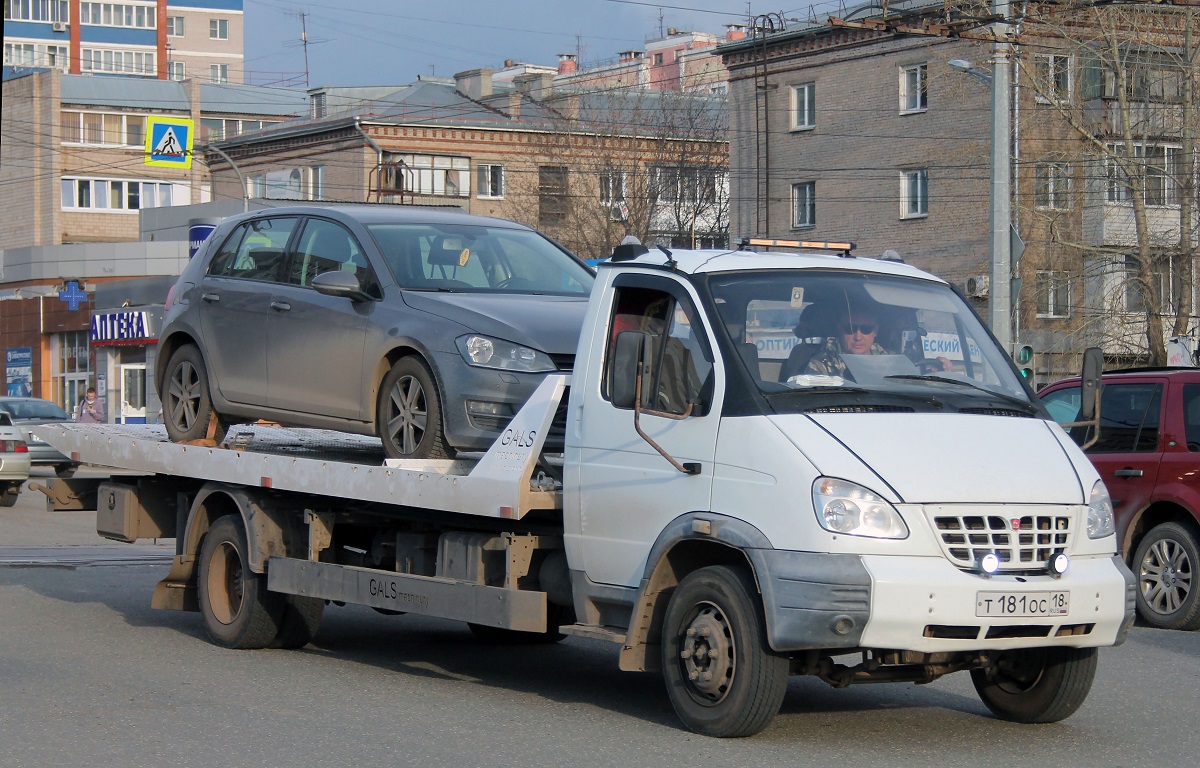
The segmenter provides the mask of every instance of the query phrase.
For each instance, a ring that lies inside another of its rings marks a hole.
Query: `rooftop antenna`
[[[306,26],[306,12],[300,11],[298,15],[301,22],[302,30],[300,41],[286,41],[283,46],[289,47],[302,46],[304,58],[304,72],[306,89],[310,87],[309,72],[308,46],[325,42],[329,39],[319,38],[309,39],[307,35]]]

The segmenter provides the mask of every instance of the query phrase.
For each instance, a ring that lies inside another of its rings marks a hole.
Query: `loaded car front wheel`
[[[383,443],[385,454],[388,458],[419,459],[452,457],[453,451],[446,443],[443,427],[441,408],[437,387],[429,370],[418,358],[410,356],[401,359],[395,363],[382,382],[376,416],[376,430]]]
[[[1176,523],[1166,523],[1157,526],[1144,536],[1136,550],[1132,565],[1138,586],[1136,597],[1137,611],[1144,621],[1157,628],[1184,630],[1200,629],[1200,585],[1196,582],[1200,553],[1196,538],[1188,528]]]

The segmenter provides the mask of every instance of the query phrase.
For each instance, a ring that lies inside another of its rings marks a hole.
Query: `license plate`
[[[981,591],[977,593],[976,617],[1025,617],[1064,616],[1069,613],[1069,591],[1017,592]]]

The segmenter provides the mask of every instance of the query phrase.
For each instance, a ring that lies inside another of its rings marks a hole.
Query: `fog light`
[[[1066,572],[1069,567],[1070,563],[1069,557],[1064,553],[1057,553],[1051,557],[1047,565],[1048,571],[1053,575],[1060,576]]]
[[[467,400],[466,404],[467,412],[474,415],[497,416],[506,416],[510,415],[510,411],[506,403]]]
[[[980,570],[985,574],[992,575],[1000,568],[1000,558],[994,553],[987,553],[980,559],[979,564]]]

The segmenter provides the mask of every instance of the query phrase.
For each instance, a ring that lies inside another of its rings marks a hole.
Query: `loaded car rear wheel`
[[[695,732],[716,737],[750,736],[764,729],[779,711],[788,684],[789,661],[768,648],[765,625],[753,580],[744,569],[713,565],[696,571],[684,578],[669,600],[663,625],[662,640],[662,665],[668,693],[675,710],[686,726]]]
[[[387,458],[449,458],[454,452],[446,443],[443,426],[440,399],[432,374],[420,359],[410,356],[398,360],[384,378],[380,390],[375,429],[383,444]]]
[[[1200,547],[1191,531],[1178,523],[1166,523],[1157,526],[1144,536],[1136,550],[1132,565],[1138,584],[1136,603],[1139,615],[1149,624],[1158,628],[1184,630],[1200,629],[1200,586],[1197,582],[1197,568],[1200,564]]]
[[[999,718],[1021,723],[1047,723],[1060,721],[1071,715],[1080,707],[1090,691],[1097,666],[1097,652],[1095,648],[1052,647],[1013,650],[998,653],[992,665],[971,671],[972,682],[983,703]]]
[[[164,391],[162,395],[164,423],[169,437],[173,442],[183,442],[210,438],[219,443],[224,439],[228,426],[214,409],[211,396],[211,386],[203,357],[196,345],[188,344],[177,349],[171,356],[167,365]]]

